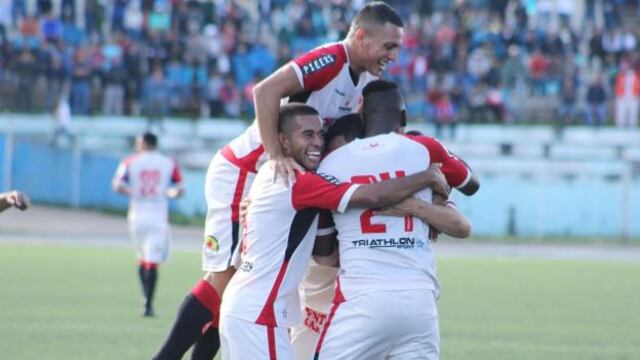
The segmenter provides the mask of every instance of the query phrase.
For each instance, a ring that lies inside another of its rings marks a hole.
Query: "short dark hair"
[[[142,136],[142,142],[149,146],[153,148],[157,147],[158,141],[157,136],[150,132],[145,132]]]
[[[349,142],[363,135],[362,120],[360,115],[356,113],[350,113],[335,120],[327,129],[324,136],[325,144],[329,144],[333,139],[339,136],[343,136],[346,142]]]
[[[370,128],[374,117],[379,118],[382,113],[393,112],[400,112],[401,116],[399,120],[399,125],[403,127],[406,126],[406,117],[404,101],[401,90],[396,83],[384,80],[374,80],[365,86],[362,91],[363,97],[363,113],[365,132]]]
[[[399,89],[397,84],[393,82],[385,80],[374,80],[365,86],[362,91],[363,97],[366,97],[372,93],[376,92],[392,90],[397,90]]]
[[[380,1],[372,1],[374,2],[367,3],[354,17],[352,21],[349,33],[354,33],[359,28],[370,26],[373,24],[380,25],[384,25],[388,22],[398,27],[403,27],[404,25],[402,18],[400,16],[392,7],[385,3]]]
[[[298,116],[305,115],[319,115],[318,111],[314,108],[306,104],[302,103],[294,103],[296,102],[283,105],[280,108],[278,120],[278,133],[289,133],[291,130],[291,124],[294,119]]]

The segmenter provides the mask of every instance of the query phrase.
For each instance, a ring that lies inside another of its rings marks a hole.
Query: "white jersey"
[[[114,181],[126,184],[131,191],[128,215],[129,221],[136,222],[168,222],[168,206],[167,189],[182,182],[181,172],[175,161],[167,156],[155,151],[145,151],[126,158],[120,163],[115,175]]]
[[[350,74],[348,54],[344,43],[340,42],[325,45],[317,48],[295,59],[290,62],[303,88],[301,92],[283,100],[285,102],[301,102],[311,106],[316,109],[327,126],[335,119],[348,114],[358,112],[362,102],[362,89],[377,77],[368,72],[363,72],[354,80]],[[259,133],[258,127],[255,122],[242,134],[233,140],[223,148],[222,153],[228,160],[245,171],[255,172],[267,160]]]
[[[350,183],[338,184],[313,173],[297,174],[296,181],[292,187],[286,187],[281,179],[273,183],[273,169],[269,164],[265,164],[258,173],[249,193],[251,199],[242,236],[241,261],[240,266],[226,288],[221,308],[221,316],[231,316],[268,326],[289,327],[301,321],[300,303],[297,289],[311,255],[316,234],[318,218],[318,209],[328,209],[340,212],[345,210],[353,193],[358,186]]]
[[[435,260],[432,248],[427,237],[428,225],[411,217],[404,218],[376,215],[373,210],[351,209],[333,216],[339,240],[340,266],[339,278],[342,292],[347,296],[360,292],[377,290],[414,289],[430,289],[437,292],[439,288],[435,273]],[[405,136],[392,133],[356,140],[332,152],[322,161],[318,173],[334,175],[338,180],[367,184],[410,175],[427,169],[431,163],[442,163],[442,170],[449,183],[455,186],[462,186],[470,179],[470,174],[464,163],[449,154],[445,148],[435,139],[421,136],[415,137]],[[431,189],[424,189],[415,195],[425,201],[431,201]]]

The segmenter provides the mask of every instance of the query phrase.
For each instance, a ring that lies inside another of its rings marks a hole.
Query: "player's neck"
[[[357,75],[365,71],[366,69],[360,57],[356,48],[353,40],[347,37],[344,41],[345,48],[349,62],[349,66],[352,71]]]

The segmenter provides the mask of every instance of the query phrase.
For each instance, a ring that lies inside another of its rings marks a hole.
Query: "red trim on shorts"
[[[144,270],[157,269],[158,267],[158,263],[145,261],[146,260],[138,260],[137,262],[139,266],[142,266]]]
[[[268,347],[269,349],[269,359],[272,360],[276,360],[277,358],[276,346],[275,335],[275,327],[273,326],[267,326]]]
[[[225,145],[221,150],[221,154],[230,162],[242,170],[255,173],[257,172],[256,165],[261,155],[265,152],[263,144],[252,151],[247,155],[238,159],[230,145]]]
[[[257,325],[258,324],[269,326],[278,326],[275,317],[274,304],[288,266],[288,261],[283,261],[280,269],[276,279],[272,287],[271,291],[259,316],[256,321]]]
[[[232,219],[231,217],[232,222],[239,222],[239,207],[242,197],[246,183],[248,172],[244,170],[240,169],[240,171],[236,185],[233,198],[231,205]]]
[[[217,327],[220,307],[221,302],[218,294],[214,287],[204,280],[200,280],[191,290],[191,294],[204,306],[209,310],[212,315],[212,322],[210,326]]]
[[[339,276],[336,280],[336,284],[335,295],[333,302],[332,308],[331,309],[326,323],[319,338],[315,353],[314,359],[318,359],[321,348],[325,338],[326,333],[332,322],[334,316],[337,310],[341,303],[345,302],[345,299],[341,291]]]

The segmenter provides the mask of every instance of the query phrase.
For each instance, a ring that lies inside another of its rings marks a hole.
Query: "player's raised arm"
[[[397,204],[376,212],[376,214],[403,217],[408,215],[417,217],[424,222],[434,227],[439,231],[451,236],[459,238],[466,238],[470,235],[471,229],[471,225],[467,218],[461,213],[457,209],[451,202],[446,205],[438,205],[429,203],[418,199],[414,197],[410,197]]]
[[[291,64],[288,64],[283,66],[274,73],[256,85],[253,90],[255,111],[260,134],[265,150],[273,162],[275,169],[275,176],[283,176],[286,183],[294,180],[294,170],[304,172],[304,168],[297,163],[293,158],[285,156],[282,152],[278,139],[278,117],[281,99],[289,96],[301,91],[303,87],[298,78]]]
[[[362,186],[355,190],[348,203],[348,207],[373,208],[378,208],[393,205],[411,196],[415,193],[427,187],[433,188],[432,190],[445,196],[449,193],[450,189],[441,171],[439,164],[431,164],[429,169],[409,176],[375,183]]]

